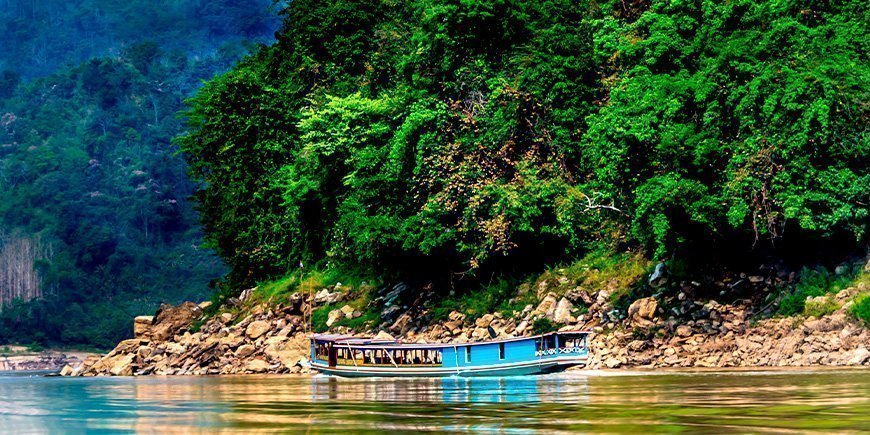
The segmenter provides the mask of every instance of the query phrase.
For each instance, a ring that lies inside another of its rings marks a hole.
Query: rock
[[[135,352],[143,342],[142,339],[135,338],[122,341],[116,346],[114,350],[110,352],[108,356],[112,356],[122,354],[127,354]]]
[[[515,330],[518,335],[521,335],[525,333],[529,326],[529,322],[524,320],[517,325]]]
[[[198,306],[203,310],[205,310],[213,305],[214,304],[210,301],[205,301],[198,304]]]
[[[343,313],[345,317],[351,317],[354,311],[355,311],[354,308],[348,305],[343,305],[340,309],[342,313]]]
[[[662,286],[666,284],[668,280],[667,273],[667,267],[663,263],[659,263],[655,266],[654,270],[650,276],[648,282],[652,287],[657,288]]]
[[[61,375],[59,376],[70,376],[73,374],[74,370],[70,365],[65,365],[61,370],[59,374]]]
[[[864,364],[870,360],[870,352],[865,346],[860,346],[853,351],[851,356],[847,362],[848,365],[860,365]]]
[[[555,323],[564,324],[573,323],[577,321],[571,314],[571,312],[574,308],[573,304],[566,298],[563,297],[556,306],[554,310],[553,319]]]
[[[651,326],[653,323],[652,321],[658,307],[658,301],[653,297],[649,297],[636,300],[629,306],[628,313],[628,319],[633,325],[645,327]]]
[[[260,320],[253,322],[249,324],[245,330],[246,336],[253,340],[255,340],[263,335],[271,329],[271,325],[267,322]]]
[[[324,288],[318,292],[314,295],[314,300],[315,304],[321,304],[326,303],[330,295],[330,293],[328,289]]]
[[[270,338],[267,343],[264,353],[270,360],[278,362],[287,369],[297,366],[302,361],[307,361],[306,356],[309,351],[309,343],[307,339],[304,335],[300,335],[291,339],[287,339],[276,337]]]
[[[555,308],[557,303],[557,299],[553,293],[548,293],[545,298],[541,301],[537,307],[533,312],[536,312],[548,318],[552,318],[555,312]]]
[[[151,327],[155,316],[138,316],[134,318],[134,323],[133,332],[134,338],[146,339],[150,339]]]
[[[112,362],[111,368],[109,369],[109,373],[115,376],[131,376],[133,373],[133,362],[136,356],[135,354],[126,354],[115,359]]]
[[[221,322],[221,323],[225,324],[225,325],[230,323],[233,319],[234,318],[233,314],[226,312],[221,314],[219,318]]]
[[[693,332],[691,327],[686,325],[681,325],[676,328],[675,334],[680,337],[687,337],[691,336]]]
[[[614,357],[609,357],[604,361],[604,365],[608,368],[612,369],[617,368],[621,365],[621,361]]]
[[[475,325],[478,327],[485,328],[489,326],[493,322],[494,318],[495,317],[491,314],[485,314],[479,318],[475,321]]]
[[[569,290],[565,293],[565,297],[574,304],[582,304],[588,306],[594,303],[594,301],[585,290],[584,290],[579,286]]]
[[[380,331],[375,335],[374,339],[377,340],[382,340],[395,341],[395,338],[390,334],[385,331]]]
[[[248,344],[238,347],[234,353],[235,356],[239,358],[244,358],[253,354],[256,350],[255,346]]]
[[[461,320],[456,320],[452,321],[449,321],[444,323],[443,325],[446,330],[455,335],[457,333],[462,329],[463,324]]]
[[[202,309],[196,304],[192,302],[185,302],[177,306],[173,306],[166,304],[161,305],[156,314],[151,327],[150,338],[155,341],[164,341],[188,328],[192,321],[202,315]]]
[[[267,362],[261,359],[254,359],[247,362],[245,366],[245,370],[252,373],[262,373],[270,369],[272,367]]]
[[[413,320],[409,313],[404,313],[397,319],[389,329],[390,331],[404,335],[411,326]]]

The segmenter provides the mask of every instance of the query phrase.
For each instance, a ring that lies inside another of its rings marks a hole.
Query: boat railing
[[[562,354],[581,354],[586,352],[586,347],[561,347],[559,348],[554,348],[539,350],[535,352],[535,356],[546,356]]]

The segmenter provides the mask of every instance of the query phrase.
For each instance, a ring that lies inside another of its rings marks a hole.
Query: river
[[[735,433],[756,432],[865,432],[870,431],[870,369],[847,370],[683,372],[571,372],[537,377],[417,379],[344,379],[319,376],[169,377],[115,378],[66,378],[0,373],[0,429],[3,433],[120,432],[176,433],[202,432],[303,431],[317,433],[454,431],[510,433],[629,432],[634,433],[667,432]]]

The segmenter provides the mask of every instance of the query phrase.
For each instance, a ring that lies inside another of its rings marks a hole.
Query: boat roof
[[[483,345],[498,343],[528,340],[532,340],[546,336],[553,335],[589,335],[592,331],[584,330],[573,330],[567,331],[552,332],[533,336],[507,338],[495,340],[477,342],[455,343],[404,343],[399,340],[380,339],[360,337],[350,335],[336,334],[316,334],[311,338],[315,341],[324,342],[332,342],[338,345],[354,346],[359,347],[382,348],[386,346],[393,347],[399,347],[409,349],[425,349]]]

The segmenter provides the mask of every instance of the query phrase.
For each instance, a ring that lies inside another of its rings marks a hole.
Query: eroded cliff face
[[[389,302],[399,298],[389,296],[384,308],[392,319],[377,330],[354,331],[338,326],[332,332],[397,337],[406,342],[464,342],[534,335],[532,323],[544,318],[562,330],[586,329],[591,331],[589,368],[644,367],[717,367],[870,366],[870,333],[866,326],[845,313],[855,295],[868,291],[864,283],[830,296],[841,307],[832,314],[821,317],[795,317],[759,319],[753,314],[760,310],[747,300],[731,304],[720,304],[715,301],[680,300],[679,318],[664,310],[656,296],[638,299],[620,316],[614,315],[606,294],[570,293],[560,297],[543,289],[536,305],[531,303],[513,317],[496,313],[470,318],[454,310],[444,321],[429,322],[425,305],[400,306]],[[287,303],[273,304],[260,302],[244,305],[251,292],[245,291],[235,305],[204,319],[203,309],[209,305],[188,302],[178,306],[164,306],[153,316],[138,317],[134,323],[135,338],[123,341],[106,356],[88,358],[78,367],[66,367],[62,374],[88,376],[115,375],[207,375],[261,373],[306,373],[308,349],[307,315],[310,310],[309,300],[301,294],[293,294]],[[326,289],[312,297],[313,306],[342,304],[341,291]],[[330,311],[330,319],[356,315],[349,305]],[[582,304],[589,310],[580,315],[576,306]]]

